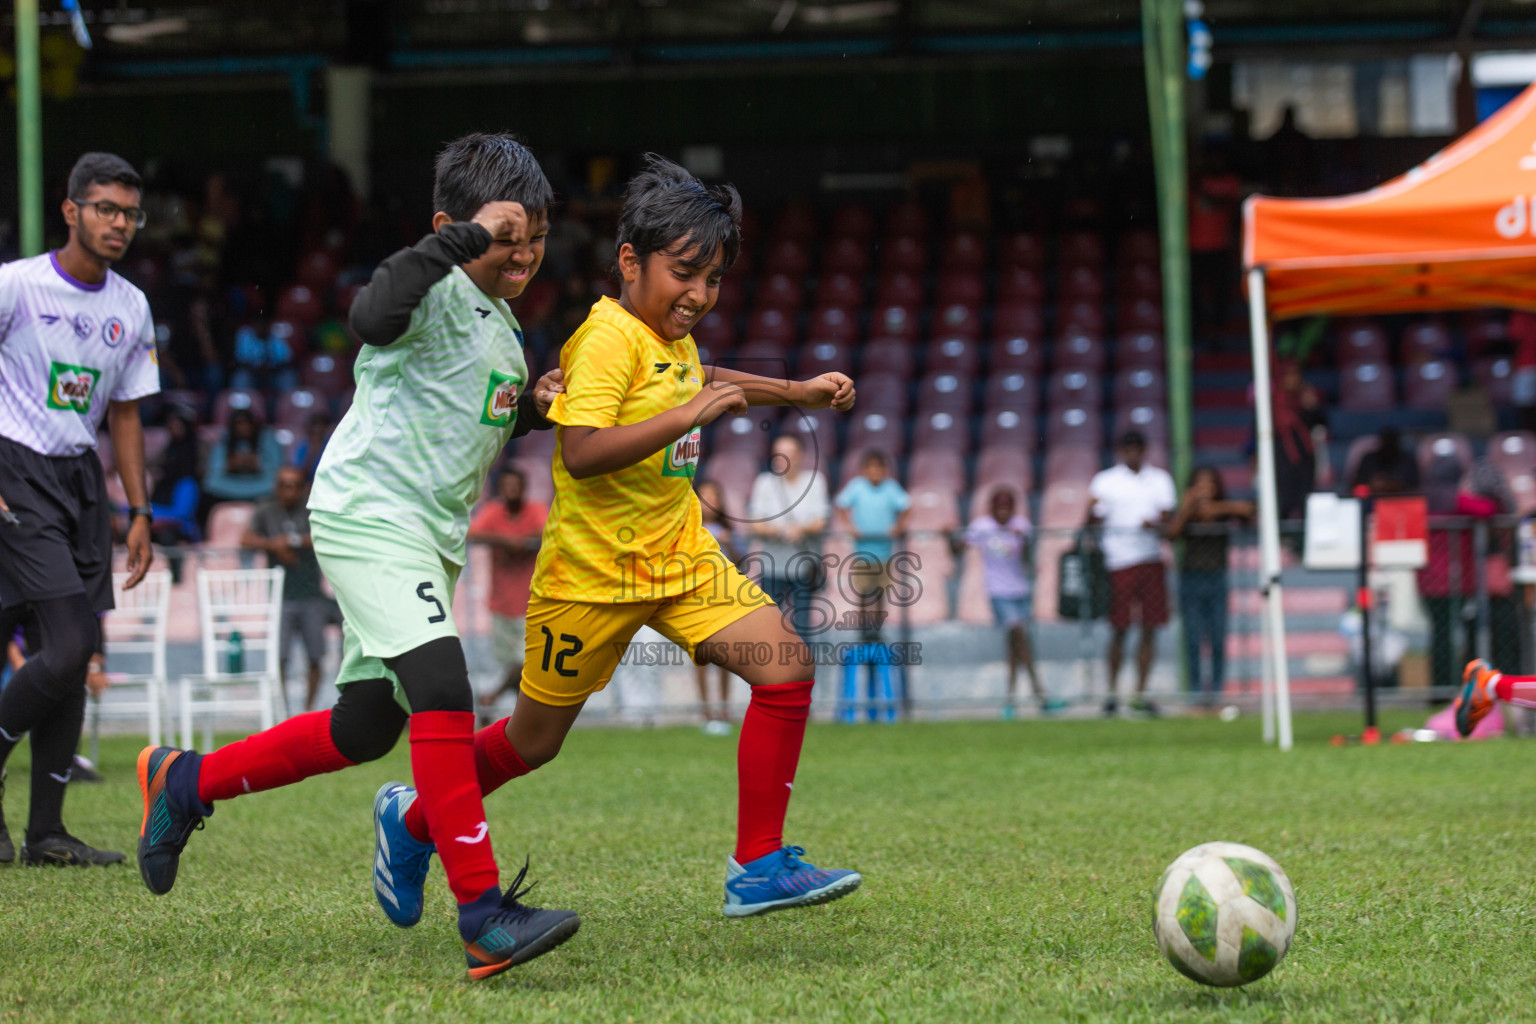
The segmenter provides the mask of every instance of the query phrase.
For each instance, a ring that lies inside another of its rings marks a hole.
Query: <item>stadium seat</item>
[[[715,308],[705,314],[690,332],[696,343],[710,348],[712,352],[718,354],[728,351],[734,347],[736,340],[734,317]]]
[[[797,313],[804,301],[803,291],[799,278],[780,272],[774,272],[760,278],[756,295],[756,309],[774,309],[789,314]]]
[[[1121,405],[1116,407],[1112,429],[1112,436],[1118,438],[1132,430],[1140,431],[1147,440],[1150,445],[1167,445],[1169,432],[1167,416],[1163,406],[1160,402],[1156,404]]]
[[[964,304],[954,303],[942,307],[935,313],[932,330],[935,335],[945,337],[960,337],[972,339],[979,339],[981,332],[981,320],[976,308]]]
[[[981,514],[986,508],[992,492],[1001,487],[1007,487],[1013,490],[1022,508],[1033,487],[1033,460],[1027,450],[1007,445],[981,447],[975,465],[975,486],[971,508],[973,516]]]
[[[999,246],[997,263],[1001,269],[1023,267],[1038,273],[1044,267],[1046,256],[1044,244],[1038,236],[1024,232],[1008,235]]]
[[[793,316],[776,309],[759,309],[748,318],[744,339],[749,343],[763,341],[774,342],[786,349],[796,341],[796,324]]]
[[[352,385],[352,376],[350,366],[342,358],[324,353],[318,353],[310,356],[300,364],[300,379],[303,385],[332,397],[337,396]]]
[[[1474,358],[1489,354],[1495,349],[1506,345],[1508,341],[1507,319],[1504,315],[1491,311],[1468,311],[1463,317],[1463,332],[1465,336],[1468,354]]]
[[[892,372],[885,363],[879,363],[877,369],[862,372],[856,383],[858,400],[856,407],[886,413],[896,417],[904,417],[908,411],[908,389],[907,376]]]
[[[817,341],[828,340],[843,343],[854,343],[859,337],[859,327],[857,314],[851,309],[833,306],[819,308],[811,314],[807,334],[807,341]]]
[[[1016,334],[1006,337],[995,337],[988,349],[988,366],[990,374],[1002,374],[1012,372],[1024,372],[1037,376],[1043,366],[1043,348],[1026,334]]]
[[[946,270],[981,272],[986,266],[986,252],[984,240],[976,233],[963,231],[951,234],[945,239],[941,252],[941,266]]]
[[[909,490],[923,489],[928,490],[947,489],[958,495],[965,490],[965,467],[963,459],[957,458],[955,452],[948,448],[927,448],[919,444],[914,446],[908,465],[907,484]]]
[[[1008,409],[1033,415],[1039,408],[1039,379],[1032,374],[1016,371],[1006,373],[993,373],[986,379],[983,407],[988,412]]]
[[[186,413],[190,413],[195,421],[201,421],[205,409],[207,405],[207,397],[202,392],[190,389],[168,389],[159,393],[163,404],[166,408],[175,407]]]
[[[1536,474],[1536,434],[1524,430],[1498,433],[1490,440],[1487,452],[1490,460],[1499,468],[1514,491],[1522,515],[1536,508],[1536,488],[1528,487],[1516,488],[1516,478],[1523,478],[1529,483]]]
[[[1164,405],[1166,401],[1166,385],[1163,375],[1159,370],[1140,368],[1123,370],[1115,376],[1113,384],[1113,401],[1115,405]]]
[[[882,273],[877,284],[876,305],[892,305],[913,308],[922,307],[925,297],[925,290],[918,273],[899,270]]]
[[[547,507],[554,497],[554,490],[551,461],[548,457],[538,457],[518,455],[507,459],[508,465],[514,465],[523,472],[527,485],[525,496],[528,500],[541,503]]]
[[[770,406],[756,406],[749,409],[748,414],[723,416],[712,425],[713,433],[705,450],[716,452],[739,452],[748,454],[760,461],[767,456],[770,441],[778,415],[777,408]]]
[[[1055,360],[1054,364],[1057,369],[1086,369],[1096,373],[1102,371],[1107,361],[1106,347],[1099,336],[1080,328],[1069,327],[1058,340],[1054,352]]]
[[[885,230],[887,238],[902,236],[926,238],[929,232],[929,219],[927,211],[922,205],[914,200],[906,200],[891,209],[886,217]]]
[[[231,413],[235,410],[248,410],[259,425],[266,425],[268,421],[266,404],[261,392],[249,389],[227,389],[219,394],[214,401],[212,411],[212,425],[222,428],[227,425]]]
[[[329,413],[328,400],[314,389],[300,387],[278,394],[273,421],[275,425],[297,431],[303,430],[312,415],[317,412]]]
[[[1103,447],[1104,440],[1102,419],[1098,407],[1068,406],[1054,406],[1050,410],[1047,420],[1046,437],[1047,445],[1051,447],[1076,444],[1098,449]]]
[[[817,304],[822,307],[856,310],[863,306],[865,294],[860,275],[848,272],[833,271],[824,273],[817,286]]]
[[[711,311],[732,317],[742,309],[745,300],[744,277],[737,267],[733,267],[731,272],[722,278],[717,293],[716,301]]]
[[[1368,363],[1350,365],[1341,372],[1340,403],[1342,408],[1354,411],[1385,411],[1395,408],[1396,398],[1391,369],[1385,363]]]
[[[1455,346],[1449,331],[1443,321],[1433,319],[1412,324],[1404,329],[1400,349],[1400,358],[1402,363],[1409,366],[1427,359],[1442,359],[1450,357],[1454,352]]]
[[[924,371],[930,373],[951,372],[969,377],[973,376],[980,370],[980,344],[973,339],[953,337],[948,337],[929,343]]]
[[[255,513],[255,503],[242,501],[222,501],[212,506],[208,516],[205,544],[214,550],[231,551],[240,548],[240,539]]]
[[[969,417],[949,409],[921,410],[915,420],[913,445],[927,448],[950,450],[956,462],[960,462],[970,447]]]
[[[279,293],[275,313],[276,318],[293,321],[309,326],[319,321],[324,316],[324,308],[319,294],[304,284],[293,284]]]
[[[1004,339],[1023,334],[1033,339],[1041,337],[1044,329],[1044,318],[1039,304],[1025,301],[1014,301],[1010,302],[1000,302],[994,310],[992,335],[993,339]]]
[[[1458,380],[1455,364],[1444,359],[1431,359],[1408,364],[1405,372],[1405,404],[1410,409],[1428,411],[1445,410],[1447,400],[1456,388]]]
[[[344,317],[348,314],[357,296],[366,285],[362,282],[353,282],[338,289],[334,303],[336,314]]]
[[[870,340],[894,339],[912,343],[917,342],[920,332],[919,318],[915,309],[899,305],[881,305],[874,310],[870,320],[869,335]]]
[[[831,220],[831,234],[837,238],[847,237],[867,241],[874,236],[876,229],[875,216],[868,206],[850,204],[838,208],[834,213]]]
[[[706,449],[698,468],[698,479],[714,481],[721,489],[727,515],[738,523],[745,520],[752,487],[760,471],[760,463],[748,452],[713,452]]]
[[[741,346],[736,352],[727,354],[720,359],[721,364],[741,371],[769,377],[788,379],[790,374],[789,348],[779,342],[767,340],[756,340]]]
[[[842,461],[843,465],[842,479],[846,480],[857,474],[861,457],[869,451],[880,451],[891,459],[899,459],[905,452],[904,419],[899,415],[870,410],[861,414],[855,413],[849,430],[845,455]]]
[[[999,302],[1022,301],[1037,305],[1044,300],[1045,286],[1039,272],[1034,268],[1023,266],[1004,267],[998,272],[997,295]]]
[[[1100,467],[1100,455],[1097,447],[1068,443],[1053,446],[1046,454],[1044,467],[1045,475],[1044,483],[1047,489],[1066,481],[1076,481],[1086,486]]]
[[[788,408],[779,425],[779,434],[792,434],[800,438],[804,449],[806,464],[813,467],[823,468],[836,459],[839,453],[837,438],[837,421],[841,414],[836,414],[828,410],[812,410]]]
[[[1080,301],[1101,302],[1104,296],[1104,284],[1102,274],[1094,267],[1083,265],[1076,265],[1064,268],[1059,281],[1061,299],[1065,302]]]
[[[1102,239],[1096,232],[1076,231],[1062,235],[1059,246],[1059,259],[1063,267],[1078,265],[1101,266],[1106,258]]]
[[[1353,320],[1341,326],[1338,333],[1338,361],[1341,367],[1361,363],[1386,363],[1391,359],[1386,335],[1379,325],[1371,321]]]
[[[1065,305],[1060,311],[1061,323],[1058,331],[1065,333],[1073,329],[1077,329],[1102,339],[1104,332],[1104,319],[1102,307],[1096,303],[1079,301]]]
[[[1452,508],[1461,479],[1473,464],[1473,450],[1466,436],[1456,433],[1429,434],[1421,438],[1415,452],[1420,470],[1421,486],[1429,498],[1432,510],[1437,511]]]
[[[982,448],[997,447],[1011,447],[1022,452],[1030,452],[1036,448],[1038,440],[1035,414],[1033,410],[1020,411],[1006,408],[989,408],[983,416],[979,443]]]
[[[979,272],[946,270],[940,278],[935,298],[937,304],[941,306],[958,303],[974,308],[979,308],[984,304],[986,292],[985,283]]]
[[[1162,283],[1157,263],[1134,263],[1122,266],[1117,283],[1117,291],[1122,301],[1140,298],[1146,298],[1160,301],[1162,296]]]
[[[1166,365],[1166,359],[1162,335],[1156,331],[1140,331],[1121,336],[1115,344],[1115,366],[1122,371],[1145,368],[1161,371]]]
[[[917,405],[918,413],[948,412],[958,416],[969,416],[973,405],[973,387],[970,377],[945,372],[925,375],[919,383]]]
[[[907,235],[889,237],[881,244],[879,252],[879,265],[882,272],[901,271],[922,275],[928,268],[929,256],[926,244],[919,238]]]
[[[959,491],[947,488],[920,486],[909,482],[910,509],[908,523],[909,536],[908,544],[914,550],[919,541],[929,539],[935,534],[949,534],[960,527]],[[946,616],[941,614],[936,621],[942,621]]]
[[[1163,311],[1159,302],[1151,298],[1142,297],[1131,300],[1121,306],[1118,322],[1120,333],[1131,333],[1155,331],[1160,332],[1164,325]]]
[[[1065,368],[1052,373],[1047,382],[1047,403],[1051,408],[1074,406],[1096,409],[1101,408],[1103,391],[1102,382],[1097,373],[1090,370],[1075,368]]]
[[[290,320],[276,319],[269,324],[268,333],[271,340],[285,344],[294,361],[302,359],[310,350],[309,333],[305,325]]]
[[[839,273],[861,276],[867,272],[870,262],[868,241],[857,238],[844,236],[835,238],[824,247],[821,266],[823,273]]]
[[[1355,438],[1347,447],[1344,461],[1342,474],[1340,478],[1346,487],[1350,486],[1354,479],[1358,466],[1365,455],[1378,449],[1380,444],[1378,436],[1373,434]],[[1408,445],[1404,445],[1405,449],[1410,450]]]
[[[800,379],[808,379],[832,371],[850,374],[854,366],[853,348],[850,343],[826,339],[807,342],[799,351],[795,372]]]
[[[891,338],[883,338],[868,342],[859,350],[861,378],[857,381],[862,401],[863,393],[863,377],[873,374],[893,374],[905,379],[911,377],[915,369],[915,346],[908,342]]]
[[[156,461],[168,448],[170,441],[170,433],[168,428],[164,427],[146,426],[143,430],[145,460],[147,465],[154,465]]]
[[[769,273],[780,272],[802,279],[810,268],[810,258],[806,243],[791,237],[782,237],[769,246],[764,265],[765,271]]]
[[[1473,379],[1483,390],[1489,402],[1496,407],[1505,407],[1513,404],[1513,362],[1508,356],[1478,358],[1473,361],[1472,368]]]
[[[773,238],[777,240],[790,239],[808,245],[816,239],[819,231],[818,219],[815,210],[809,203],[793,200],[782,206],[775,219],[772,230]]]
[[[322,249],[309,252],[299,259],[296,275],[298,282],[307,286],[317,293],[322,294],[329,292],[335,286],[339,272],[338,264],[334,254]]]

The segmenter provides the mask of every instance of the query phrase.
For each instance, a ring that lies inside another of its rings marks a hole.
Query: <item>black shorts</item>
[[[8,439],[0,438],[0,495],[20,522],[19,527],[0,522],[0,607],[84,593],[97,614],[113,609],[112,570],[112,542],[108,500],[102,466],[95,451],[76,456],[49,457]]]

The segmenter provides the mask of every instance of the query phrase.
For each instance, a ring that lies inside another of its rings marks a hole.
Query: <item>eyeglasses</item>
[[[123,207],[106,200],[91,202],[78,199],[71,199],[79,207],[92,207],[98,217],[109,223],[115,220],[119,214],[123,214],[129,223],[136,228],[142,228],[147,220],[147,215],[144,209],[140,207]]]

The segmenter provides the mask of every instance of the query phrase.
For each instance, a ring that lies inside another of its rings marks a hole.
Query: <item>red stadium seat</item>
[[[1493,358],[1484,357],[1474,360],[1472,367],[1473,380],[1484,390],[1489,402],[1498,408],[1513,404],[1513,381],[1514,367],[1513,362],[1509,357],[1501,356]]]
[[[866,240],[849,237],[838,237],[828,244],[824,251],[822,262],[822,269],[824,273],[832,272],[862,275],[867,272],[870,263],[869,248]]]
[[[803,278],[810,268],[810,257],[806,243],[791,237],[783,237],[769,246],[764,265],[765,270],[769,272],[780,272]]]
[[[1341,375],[1341,407],[1355,411],[1385,411],[1395,408],[1396,398],[1391,368],[1383,363],[1358,363],[1345,368]]]
[[[335,300],[335,309],[338,315],[344,316],[348,314],[357,296],[366,285],[361,282],[355,282],[340,288],[337,292]]]
[[[1122,305],[1119,315],[1118,327],[1121,333],[1161,332],[1164,325],[1163,311],[1159,302],[1149,298],[1136,298]]]
[[[836,423],[838,415],[828,410],[806,410],[791,408],[786,410],[779,428],[779,434],[792,434],[800,438],[805,454],[806,465],[819,468],[825,467],[837,458],[838,452]]]
[[[926,209],[919,203],[913,200],[906,200],[891,209],[887,216],[885,225],[887,237],[908,236],[921,238],[926,237],[929,231],[929,218]]]
[[[883,369],[863,374],[857,381],[858,402],[857,407],[880,412],[900,418],[908,413],[908,391],[907,378]]]
[[[1043,366],[1043,348],[1026,334],[1017,334],[1007,337],[996,338],[990,343],[988,363],[989,371],[993,374],[1012,372],[1024,372],[1037,376]]]
[[[862,307],[864,300],[864,288],[859,276],[845,272],[830,272],[823,275],[817,286],[817,301],[820,306],[856,309]]]
[[[745,519],[752,487],[759,472],[760,462],[749,453],[733,452],[715,453],[706,448],[698,469],[698,479],[713,481],[720,487],[726,514],[734,520],[739,522]]]
[[[915,369],[915,348],[912,343],[892,338],[882,338],[866,343],[860,351],[860,371],[861,375],[877,374],[896,375],[904,379],[910,378]],[[863,380],[857,382],[862,396]]]
[[[914,444],[908,467],[908,490],[947,490],[955,494],[963,493],[965,485],[965,468],[963,459],[957,458],[954,450],[948,447],[928,448],[920,442]]]
[[[807,245],[816,239],[819,229],[818,220],[814,208],[808,203],[801,201],[789,201],[781,208],[774,222],[773,229],[773,237],[777,240],[789,238]]]
[[[796,372],[800,378],[807,379],[829,372],[851,373],[854,363],[853,349],[851,343],[828,339],[807,342],[799,351]]]
[[[288,320],[276,319],[269,324],[268,332],[271,339],[286,344],[290,353],[296,362],[309,352],[309,335],[305,325]]]
[[[1122,371],[1141,368],[1161,370],[1166,366],[1166,358],[1161,333],[1152,331],[1140,331],[1120,336],[1115,346],[1115,364]]]
[[[949,372],[973,377],[980,368],[980,344],[973,339],[952,337],[929,343],[925,367],[927,373]]]
[[[987,507],[991,494],[1002,487],[1013,491],[1020,506],[1033,488],[1033,460],[1026,449],[1004,446],[984,446],[978,453],[975,472],[975,490],[972,505],[973,514],[978,514]]]
[[[946,270],[953,270],[979,272],[986,267],[986,252],[984,240],[977,234],[970,232],[958,232],[948,236],[945,240],[941,254],[941,266]]]
[[[1117,251],[1117,261],[1122,265],[1138,263],[1156,264],[1160,257],[1160,250],[1158,238],[1155,232],[1138,230],[1125,232],[1121,237]]]
[[[968,417],[949,410],[935,410],[919,413],[915,422],[914,447],[920,446],[932,449],[946,449],[952,452],[957,462],[961,460],[970,445]]]
[[[1105,261],[1105,252],[1102,238],[1094,232],[1077,231],[1065,234],[1060,241],[1059,258],[1063,267],[1078,265],[1101,266]]]
[[[1100,459],[1098,447],[1072,443],[1053,445],[1046,454],[1045,465],[1045,484],[1047,488],[1063,482],[1076,481],[1086,486],[1099,468]],[[1080,516],[1087,510],[1084,502],[1083,512],[1076,513]],[[1079,525],[1081,518],[1072,524]]]
[[[1101,302],[1104,296],[1104,284],[1102,274],[1097,268],[1085,265],[1075,265],[1063,269],[1059,284],[1061,297],[1064,302],[1085,301],[1096,303]]]
[[[266,405],[260,392],[249,389],[228,389],[218,394],[214,402],[212,412],[212,424],[220,428],[226,426],[233,411],[238,410],[250,411],[258,425],[266,425],[268,421]]]
[[[1455,364],[1448,360],[1432,359],[1410,364],[1405,371],[1405,405],[1411,409],[1429,411],[1444,410],[1448,399],[1457,386],[1458,379]]]
[[[804,299],[800,279],[783,273],[771,273],[760,279],[756,296],[756,308],[761,309],[775,309],[791,314],[799,311]]]
[[[1032,375],[1021,372],[994,373],[986,379],[983,408],[988,412],[1007,409],[1034,415],[1039,405],[1039,380]]]
[[[911,308],[920,307],[924,302],[925,290],[918,274],[904,271],[889,271],[882,274],[877,284],[876,301],[877,305],[896,305]]]
[[[997,293],[999,302],[1022,301],[1037,305],[1044,299],[1045,293],[1044,283],[1038,271],[1030,267],[1016,266],[1000,269],[998,276]]]
[[[858,462],[865,452],[880,451],[890,458],[899,458],[905,453],[905,441],[902,426],[904,421],[902,416],[882,411],[869,410],[861,414],[856,413],[850,425],[846,451],[843,458],[844,471],[842,475],[845,480],[858,472]]]
[[[978,309],[984,302],[986,293],[984,280],[979,273],[971,271],[946,271],[940,279],[936,294],[936,301],[940,306],[958,303]]]
[[[988,412],[982,417],[981,447],[1008,447],[1023,452],[1033,451],[1037,443],[1036,417],[1031,413],[1022,413],[1008,408]]]
[[[807,338],[814,341],[829,340],[850,343],[857,340],[859,333],[857,315],[850,309],[842,307],[824,307],[816,309],[811,315]]]
[[[1061,320],[1060,331],[1064,334],[1076,329],[1092,336],[1102,338],[1104,333],[1104,318],[1101,306],[1091,302],[1075,302],[1065,306],[1061,312]]]
[[[778,417],[777,408],[770,406],[751,407],[746,415],[733,415],[723,416],[712,425],[713,431],[705,450],[719,452],[740,452],[748,454],[759,461],[766,457],[774,424]]]
[[[1536,436],[1527,431],[1515,431],[1496,435],[1489,441],[1488,456],[1503,474],[1516,500],[1518,514],[1527,515],[1536,510]]]
[[[708,347],[716,354],[726,352],[735,346],[736,334],[733,315],[721,311],[716,307],[705,314],[690,333],[697,344]]]
[[[1168,441],[1168,426],[1166,413],[1162,405],[1138,404],[1118,406],[1115,412],[1113,427],[1113,436],[1117,438],[1132,430],[1141,432],[1150,445],[1166,445]]]
[[[1454,349],[1454,343],[1445,324],[1438,320],[1429,320],[1409,325],[1404,331],[1401,344],[1401,363],[1408,365],[1427,359],[1441,359],[1450,356]]]
[[[748,321],[745,335],[748,342],[765,341],[777,342],[781,347],[787,347],[796,341],[796,326],[793,316],[776,309],[760,309],[752,314]]]
[[[1019,301],[1000,303],[994,310],[992,337],[996,339],[1005,339],[1019,335],[1025,335],[1033,339],[1042,336],[1044,328],[1044,320],[1039,304]]]
[[[277,318],[301,323],[307,326],[312,325],[324,316],[324,308],[320,296],[311,288],[302,284],[294,284],[284,289],[279,295],[275,312]]]
[[[774,378],[790,379],[789,346],[773,340],[755,340],[747,343],[735,352],[724,355],[719,361],[724,365],[741,371]]]
[[[339,271],[337,260],[333,254],[325,250],[314,250],[301,257],[297,269],[298,282],[321,294],[328,292],[335,286]]]
[[[876,231],[875,216],[868,206],[850,204],[840,207],[834,212],[831,222],[831,233],[836,237],[848,237],[863,240],[871,239]]]
[[[1166,405],[1166,386],[1163,374],[1159,370],[1142,368],[1136,369],[1124,369],[1114,377],[1113,390],[1113,401],[1116,406],[1127,405]]]
[[[1415,452],[1419,465],[1422,485],[1432,498],[1439,481],[1453,482],[1448,497],[1454,500],[1454,489],[1463,475],[1473,465],[1473,451],[1470,443],[1464,435],[1457,433],[1440,433],[1427,435],[1421,438]]]
[[[1028,233],[1016,233],[1005,238],[999,248],[998,263],[1001,268],[1023,267],[1038,273],[1044,266],[1046,256],[1044,244],[1039,237]]]
[[[1162,283],[1157,263],[1133,263],[1122,267],[1117,284],[1118,293],[1123,301],[1128,299],[1143,298],[1162,300]]]
[[[721,279],[715,303],[711,310],[732,317],[741,310],[744,304],[745,295],[743,281],[745,276],[735,267]]]
[[[942,545],[947,545],[947,539],[943,535],[953,532],[960,527],[959,494],[955,490],[911,482],[909,473],[910,512],[908,521],[909,543],[912,550],[922,552],[923,546],[937,541]],[[937,598],[942,606],[931,611],[928,621],[939,622],[946,620],[948,611],[947,596]],[[908,615],[914,622],[919,618],[915,605]],[[947,553],[942,549],[934,553],[941,556]]]
[[[904,235],[884,240],[880,247],[880,267],[883,272],[901,271],[920,275],[927,271],[929,256],[926,244],[920,238]]]
[[[307,424],[311,416],[319,411],[329,414],[328,399],[314,389],[300,387],[278,394],[273,422],[277,426],[293,430],[302,430]]]
[[[932,329],[935,335],[941,337],[961,337],[973,339],[979,339],[981,332],[981,323],[977,308],[963,304],[955,303],[947,305],[936,311]]]
[[[1066,334],[1058,340],[1054,352],[1056,369],[1082,369],[1097,372],[1102,371],[1107,361],[1106,347],[1100,338],[1087,331],[1069,328]]]
[[[973,388],[971,378],[952,373],[939,373],[926,376],[919,382],[917,407],[920,413],[945,411],[960,416],[969,416],[973,403]]]
[[[911,343],[916,342],[919,336],[920,326],[915,309],[899,305],[888,304],[876,308],[872,314],[869,331],[870,340],[897,339]]]
[[[1474,357],[1483,355],[1496,347],[1504,345],[1508,340],[1507,319],[1504,315],[1491,311],[1470,311],[1463,316],[1463,329],[1466,339],[1468,353]]]
[[[1079,368],[1057,370],[1047,381],[1047,404],[1052,408],[1072,406],[1097,409],[1102,405],[1102,382],[1097,373]]]
[[[352,375],[349,361],[329,354],[319,353],[310,356],[301,363],[300,378],[303,385],[333,397],[338,396],[345,390],[352,386]]]
[[[1062,406],[1053,408],[1047,418],[1047,444],[1052,447],[1064,444],[1078,444],[1097,449],[1103,447],[1103,429],[1102,418],[1097,407]]]
[[[1372,321],[1349,321],[1338,330],[1338,361],[1341,366],[1359,363],[1385,363],[1391,359],[1386,335],[1379,325]]]

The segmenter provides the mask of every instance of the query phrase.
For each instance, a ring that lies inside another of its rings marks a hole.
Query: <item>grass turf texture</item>
[[[1528,769],[1536,747],[1522,741],[1332,749],[1328,735],[1358,728],[1357,716],[1298,717],[1296,749],[1287,756],[1259,746],[1257,721],[993,722],[811,728],[791,810],[789,840],[807,845],[812,862],[862,870],[864,889],[839,903],[733,922],[720,916],[724,862],[733,833],[734,745],[687,730],[575,732],[559,761],[493,796],[488,808],[505,881],[531,851],[536,903],[578,909],[584,928],[567,946],[485,983],[466,982],[449,892],[434,861],[424,922],[407,932],[388,925],[370,895],[370,799],[381,780],[409,775],[404,741],[386,761],[223,804],[189,845],[176,890],[159,899],[143,889],[135,869],[0,869],[0,1021],[402,1020],[571,1021],[1044,1020],[1095,1021],[1481,1021],[1531,1018],[1530,965],[1536,959],[1530,834],[1536,779]],[[1151,889],[1166,865],[1184,849],[1211,838],[1251,843],[1275,857],[1294,880],[1300,924],[1292,952],[1272,975],[1242,990],[1203,990],[1161,959],[1150,931]],[[132,851],[140,815],[130,739],[103,742],[105,785],[71,787],[65,818],[86,841]],[[13,829],[25,821],[26,749],[12,762],[7,813]]]

